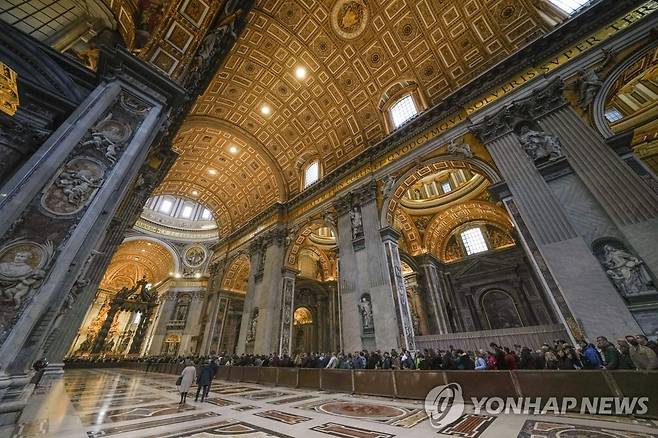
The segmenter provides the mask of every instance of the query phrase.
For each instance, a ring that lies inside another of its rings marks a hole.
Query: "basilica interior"
[[[14,424],[38,392],[31,383],[35,361],[47,360],[46,374],[60,376],[68,361],[92,363],[154,357],[211,357],[221,355],[296,355],[313,352],[463,350],[476,352],[492,343],[536,347],[559,340],[572,343],[642,334],[654,340],[658,331],[658,3],[652,0],[325,0],[0,0],[0,424]],[[332,429],[324,435],[390,437],[395,434],[358,435],[363,432]],[[104,371],[96,377],[106,383],[128,377]],[[77,373],[66,385],[80,386]]]

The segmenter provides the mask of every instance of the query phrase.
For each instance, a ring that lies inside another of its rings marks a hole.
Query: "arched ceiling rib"
[[[326,174],[384,137],[385,131],[384,115],[377,109],[382,95],[397,82],[415,83],[429,105],[437,104],[447,95],[527,42],[529,36],[542,34],[546,30],[530,0],[448,0],[440,2],[427,0],[389,1],[379,0],[289,1],[257,1],[248,18],[248,24],[205,92],[196,102],[189,119],[196,122],[192,125],[185,124],[176,141],[183,153],[166,180],[180,180],[186,160],[197,174],[193,179],[221,199],[234,216],[233,229],[279,199],[284,201],[299,192],[301,184],[297,162],[300,156],[312,155],[320,158]],[[201,165],[224,156],[226,141],[240,142],[244,153],[239,162],[213,163],[227,178],[219,184],[202,176]],[[295,68],[304,66],[308,72],[304,79],[295,78]],[[269,105],[273,112],[266,116],[261,113],[262,104]],[[200,124],[201,116],[208,119],[208,125]],[[251,171],[254,163],[260,167]]]
[[[166,278],[169,272],[174,270],[174,260],[170,251],[162,245],[149,240],[138,239],[125,242],[121,244],[115,253],[101,281],[100,288],[116,291],[124,287],[133,287],[138,280],[145,275],[149,283],[154,284]]]

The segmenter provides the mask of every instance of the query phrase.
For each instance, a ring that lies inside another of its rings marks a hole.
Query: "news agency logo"
[[[426,397],[424,405],[425,410],[428,415],[432,428],[442,429],[458,420],[464,414],[464,403],[461,386],[455,382],[449,384],[436,387],[431,390]]]
[[[485,413],[489,415],[509,414],[532,415],[563,415],[569,412],[577,412],[584,415],[614,415],[621,416],[632,415],[641,416],[648,413],[649,397],[584,397],[579,399],[574,397],[521,397],[517,398],[509,397],[486,397],[480,398],[472,397],[468,402],[473,406],[472,410],[474,414]],[[455,422],[464,414],[465,406],[461,386],[456,383],[434,387],[426,396],[424,407],[433,428],[441,429]]]

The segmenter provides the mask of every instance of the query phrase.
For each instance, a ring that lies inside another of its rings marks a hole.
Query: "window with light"
[[[395,128],[399,128],[401,126],[409,120],[418,114],[418,112],[413,98],[411,95],[407,95],[399,100],[394,104],[390,108],[390,113],[393,124]]]
[[[204,209],[202,215],[202,219],[205,220],[210,220],[212,219],[212,215],[211,213],[208,209]]]
[[[164,198],[159,208],[159,211],[163,213],[168,214],[170,213],[173,206],[173,202],[172,201]]]
[[[488,250],[487,244],[481,229],[479,227],[475,227],[466,230],[461,233],[461,238],[465,249],[467,254],[470,255],[486,251]]]
[[[181,217],[187,219],[191,218],[193,210],[193,207],[189,205],[185,205],[182,210],[180,216]]]
[[[592,2],[589,0],[548,0],[553,4],[565,12],[571,15],[578,11],[584,6]]]
[[[448,193],[452,191],[452,188],[449,182],[445,181],[447,182],[443,182],[441,186],[443,191],[443,193]]]
[[[310,163],[306,168],[304,172],[304,189],[305,189],[318,181],[320,176],[320,170],[319,163],[317,160]]]
[[[611,108],[606,109],[604,115],[607,120],[612,123],[620,120],[623,119],[623,115],[618,109],[614,107],[609,107]]]

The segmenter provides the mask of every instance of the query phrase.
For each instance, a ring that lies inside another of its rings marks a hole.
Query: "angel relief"
[[[81,210],[87,203],[95,192],[102,184],[104,175],[104,169],[99,163],[88,158],[75,158],[67,163],[61,170],[42,198],[41,202],[43,207],[50,212],[59,215],[66,215],[73,214]]]

